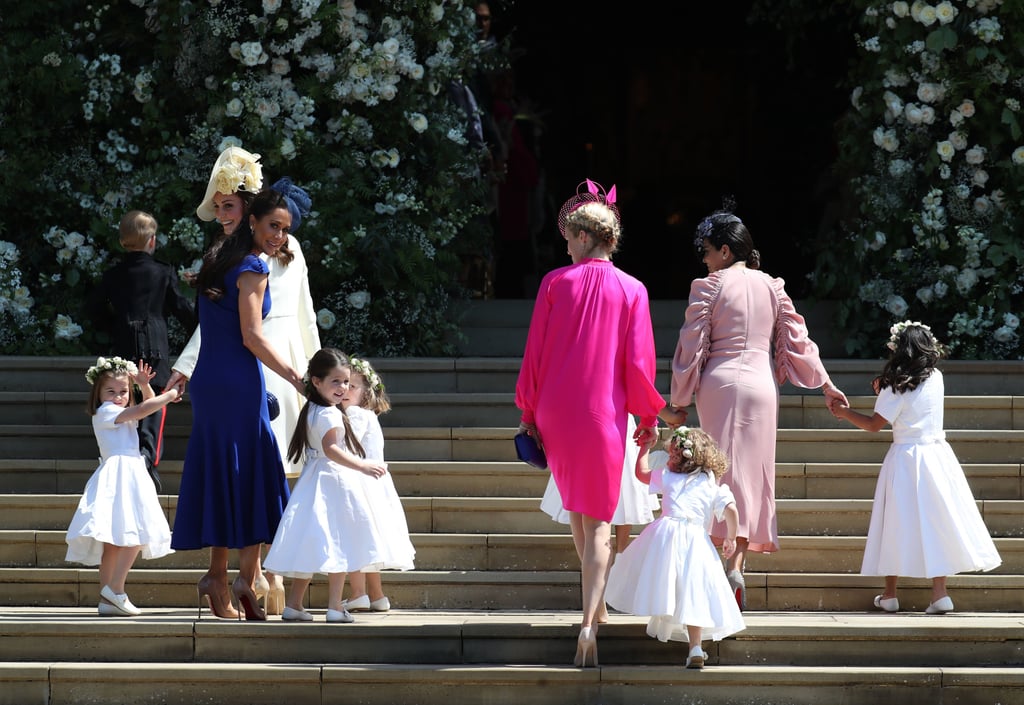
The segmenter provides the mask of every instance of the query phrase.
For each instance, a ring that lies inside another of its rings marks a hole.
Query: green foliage
[[[841,123],[839,173],[848,187],[847,200],[854,205],[834,241],[820,254],[815,273],[816,295],[840,300],[839,325],[848,331],[847,349],[851,355],[878,357],[893,321],[908,318],[928,322],[957,358],[1019,359],[1024,355],[1019,328],[1024,292],[1024,254],[1019,241],[1024,203],[1024,150],[1019,122],[1024,93],[1024,4],[999,0],[927,3],[853,1],[861,15],[856,39],[862,51],[850,74],[851,109]]]
[[[89,352],[100,345],[81,315],[87,292],[117,251],[117,221],[128,208],[152,212],[161,226],[157,256],[183,270],[195,268],[213,230],[194,216],[216,156],[232,143],[261,155],[266,187],[284,175],[310,190],[314,210],[297,233],[308,263],[315,307],[338,328],[321,330],[325,339],[358,336],[345,350],[366,355],[448,354],[455,327],[451,303],[468,295],[458,283],[459,256],[485,247],[485,232],[474,223],[484,196],[478,168],[481,157],[465,140],[467,117],[447,96],[448,83],[470,75],[482,61],[471,8],[459,0],[383,0],[371,3],[318,0],[145,0],[91,4],[64,0],[47,3],[15,3],[0,15],[0,211],[0,353]],[[353,308],[348,297],[355,292],[362,308]]]

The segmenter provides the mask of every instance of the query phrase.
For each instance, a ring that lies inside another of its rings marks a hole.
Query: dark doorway
[[[521,54],[514,64],[516,88],[542,116],[543,131],[538,143],[549,202],[556,210],[586,176],[618,189],[625,236],[616,264],[646,282],[652,298],[686,299],[692,278],[706,274],[691,245],[696,222],[721,204],[723,194],[735,196],[738,214],[749,224],[766,272],[784,277],[793,297],[806,296],[816,243],[834,206],[836,188],[829,171],[835,157],[834,124],[849,104],[844,79],[855,45],[848,28],[839,23],[807,33],[814,38],[798,45],[791,57],[784,37],[772,26],[748,23],[751,1],[683,4],[537,3],[491,4],[497,35],[509,32]],[[553,220],[537,235],[539,274],[569,262]]]

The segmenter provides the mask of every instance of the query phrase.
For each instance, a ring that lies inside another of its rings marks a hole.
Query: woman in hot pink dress
[[[639,416],[638,440],[653,439],[659,413],[665,403],[654,384],[656,357],[647,291],[641,282],[616,268],[611,261],[621,234],[614,186],[606,195],[598,185],[588,181],[586,190],[565,203],[559,215],[559,225],[573,263],[546,274],[537,295],[516,392],[516,404],[522,411],[521,427],[543,444],[550,468],[569,517],[575,545],[581,561],[583,616],[575,665],[596,664],[596,614],[603,605],[604,591],[611,559],[610,522],[618,502],[625,449],[628,414]]]
[[[727,575],[742,609],[745,605],[744,561],[747,551],[771,553],[779,548],[774,491],[779,385],[786,381],[803,388],[822,388],[831,409],[838,400],[845,404],[846,396],[832,384],[802,318],[795,309],[782,280],[759,271],[760,256],[744,223],[730,211],[716,211],[698,225],[695,244],[709,270],[709,277],[693,280],[683,325],[672,364],[671,406],[688,407],[694,394],[701,428],[715,439],[729,459],[729,470],[722,479],[734,492],[739,513],[738,547],[726,565]],[[717,544],[726,537],[726,525],[716,522],[711,535]]]

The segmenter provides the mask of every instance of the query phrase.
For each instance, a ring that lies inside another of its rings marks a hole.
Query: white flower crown
[[[350,357],[350,366],[358,373],[363,376],[370,388],[377,393],[383,392],[384,386],[380,378],[367,361],[354,357]]]
[[[676,444],[681,450],[682,456],[687,459],[692,459],[693,455],[693,450],[694,443],[689,437],[690,428],[683,426],[679,426],[674,430],[670,440]]]
[[[897,323],[890,327],[890,338],[886,345],[889,350],[895,351],[898,339],[901,333],[909,327],[919,327],[926,331],[931,335],[931,328],[923,323],[916,321],[905,320]]]
[[[94,384],[100,375],[106,372],[112,372],[117,373],[122,372],[132,376],[138,374],[138,369],[135,364],[123,358],[115,356],[111,358],[101,357],[97,358],[96,364],[88,369],[85,375],[86,379],[90,384]]]

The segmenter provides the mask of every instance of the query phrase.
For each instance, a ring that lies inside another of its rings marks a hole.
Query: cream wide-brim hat
[[[263,187],[262,165],[259,163],[260,155],[251,153],[239,147],[231,146],[222,151],[213,167],[205,196],[196,210],[197,216],[204,221],[211,221],[215,219],[215,213],[213,199],[216,193],[232,194],[241,191],[256,193]]]

